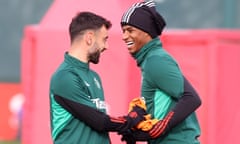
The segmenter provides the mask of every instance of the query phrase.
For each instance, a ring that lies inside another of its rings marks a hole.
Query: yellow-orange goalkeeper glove
[[[148,114],[144,116],[145,118],[146,119],[137,124],[136,129],[141,129],[139,130],[147,131],[151,129],[152,129],[153,125],[154,125],[160,120],[155,119],[151,119],[151,115],[149,114]],[[141,98],[134,98],[129,104],[129,112],[132,111],[133,107],[138,106],[144,109],[144,110],[148,109],[146,107],[145,101]]]

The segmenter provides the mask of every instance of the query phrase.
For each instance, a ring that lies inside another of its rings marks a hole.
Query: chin
[[[98,64],[100,62],[98,61],[90,61],[94,64]]]
[[[129,51],[130,54],[135,54],[137,52],[133,51]]]

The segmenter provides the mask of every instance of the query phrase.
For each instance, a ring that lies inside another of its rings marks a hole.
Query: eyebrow
[[[130,30],[134,30],[134,28],[129,26],[127,27],[126,27],[122,30],[128,30],[126,31]]]

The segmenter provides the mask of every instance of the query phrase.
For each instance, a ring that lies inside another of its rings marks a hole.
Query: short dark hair
[[[75,37],[81,34],[86,30],[97,30],[104,26],[108,29],[111,28],[112,25],[110,21],[106,19],[101,16],[98,15],[91,12],[79,12],[72,20],[69,26],[69,31],[71,42],[75,39]]]

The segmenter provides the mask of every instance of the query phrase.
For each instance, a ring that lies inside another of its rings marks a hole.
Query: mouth
[[[128,41],[130,42],[126,42],[128,48],[132,47],[134,44],[132,41]]]

